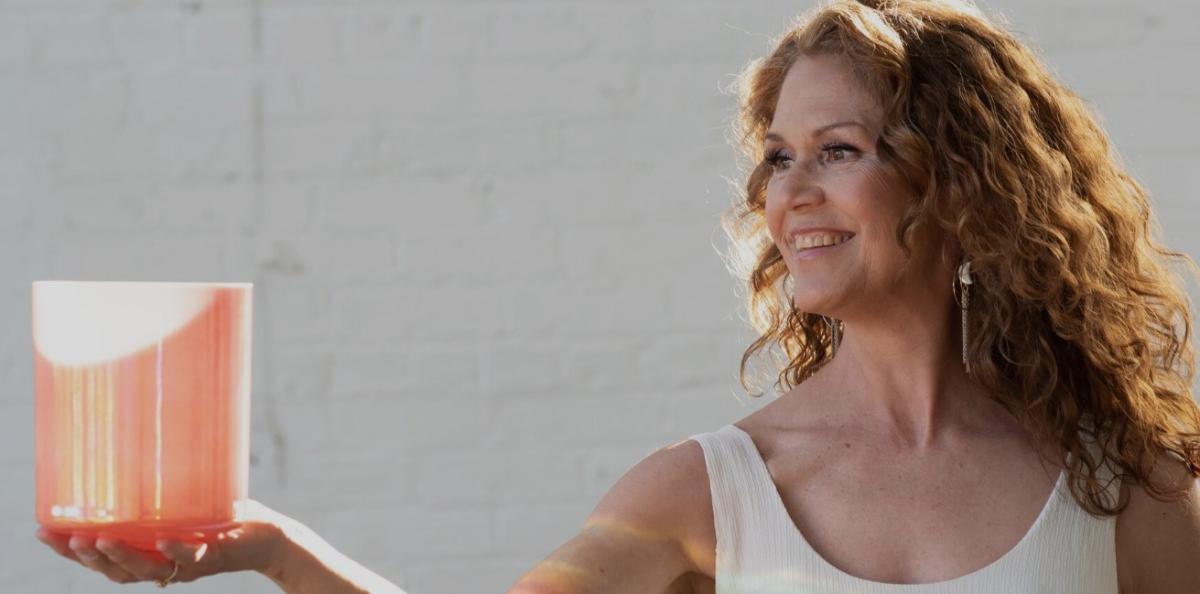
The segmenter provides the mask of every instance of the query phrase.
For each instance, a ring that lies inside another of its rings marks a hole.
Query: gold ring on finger
[[[164,588],[171,583],[173,579],[177,576],[180,566],[178,561],[174,561],[174,568],[171,574],[165,578],[156,581],[156,585],[160,588]]]

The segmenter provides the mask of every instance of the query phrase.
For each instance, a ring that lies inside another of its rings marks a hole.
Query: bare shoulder
[[[605,494],[585,521],[578,535],[559,547],[527,573],[509,590],[509,594],[615,594],[629,592],[688,594],[694,592],[693,581],[704,554],[697,552],[697,519],[707,513],[711,524],[711,511],[703,453],[697,442],[685,440],[661,447],[647,455],[625,472]]]
[[[1200,549],[1200,486],[1182,461],[1174,457],[1162,456],[1155,468],[1155,478],[1171,486],[1185,488],[1185,496],[1173,501],[1164,501],[1154,498],[1141,485],[1122,484],[1122,496],[1129,503],[1117,518],[1116,537],[1118,574],[1122,592],[1142,594],[1167,594],[1200,592]]]
[[[704,571],[713,564],[713,551],[705,547],[710,541],[715,551],[712,504],[704,453],[699,443],[686,439],[662,447],[650,453],[628,470],[604,496],[586,522],[584,526],[633,526],[652,534],[664,535],[675,541],[686,558],[688,571]]]

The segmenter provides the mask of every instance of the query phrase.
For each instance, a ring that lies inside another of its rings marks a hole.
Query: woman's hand
[[[219,534],[212,542],[194,544],[171,540],[159,541],[158,548],[166,560],[107,538],[92,539],[84,536],[65,537],[39,528],[37,538],[48,545],[60,555],[77,562],[104,575],[113,581],[121,584],[143,581],[159,581],[171,576],[177,562],[179,567],[171,582],[189,582],[212,574],[249,570],[255,570],[269,575],[277,563],[283,538],[281,526],[286,517],[253,500],[246,500],[239,516],[241,527]]]

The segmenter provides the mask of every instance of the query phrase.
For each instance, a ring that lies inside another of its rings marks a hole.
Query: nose
[[[823,189],[817,182],[813,176],[801,166],[797,164],[785,171],[778,183],[779,191],[785,202],[786,209],[790,210],[818,204],[825,200]]]

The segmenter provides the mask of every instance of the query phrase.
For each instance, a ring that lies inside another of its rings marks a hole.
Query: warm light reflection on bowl
[[[236,526],[235,505],[247,496],[248,468],[252,285],[245,283],[171,283],[40,281],[33,283],[33,333],[35,380],[36,517],[40,524],[56,532],[112,536],[149,551],[158,536],[200,540]]]

